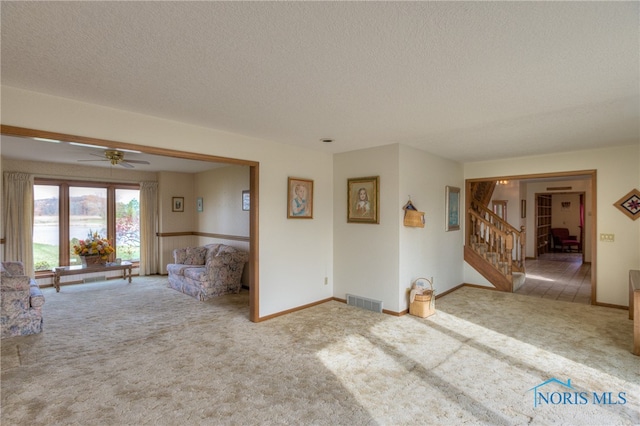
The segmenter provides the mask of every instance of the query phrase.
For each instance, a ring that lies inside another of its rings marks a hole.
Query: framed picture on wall
[[[379,176],[373,176],[373,177],[353,178],[348,179],[347,185],[347,196],[348,200],[347,213],[347,222],[352,223],[362,223],[379,224]]]
[[[250,190],[243,190],[242,193],[242,210],[245,211],[249,211],[250,209]]]
[[[184,197],[172,197],[172,212],[184,212]]]
[[[446,209],[446,231],[454,231],[460,229],[460,188],[450,186],[446,186],[446,195],[445,199]]]
[[[288,177],[287,217],[293,219],[313,219],[313,180]]]

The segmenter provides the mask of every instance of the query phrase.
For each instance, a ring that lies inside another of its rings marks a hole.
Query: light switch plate
[[[614,242],[614,234],[607,234],[601,233],[600,236],[600,241],[605,242]]]

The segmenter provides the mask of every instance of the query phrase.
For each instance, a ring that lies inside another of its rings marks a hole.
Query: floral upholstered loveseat
[[[45,301],[42,292],[33,279],[24,274],[23,262],[0,262],[0,310],[1,338],[6,338],[41,333],[43,321],[42,312],[42,307]]]
[[[238,293],[242,285],[241,279],[244,268],[249,259],[248,253],[224,244],[209,244],[211,245],[174,249],[173,254],[175,263],[167,265],[169,287],[201,300],[205,300],[217,296],[230,293]]]

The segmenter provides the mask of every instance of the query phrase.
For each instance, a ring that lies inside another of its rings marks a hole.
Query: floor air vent
[[[97,276],[93,277],[84,278],[82,283],[89,283],[93,282],[104,281],[106,280],[106,276]]]
[[[358,296],[347,294],[347,304],[353,306],[380,313],[382,313],[383,305],[382,301],[370,299]]]

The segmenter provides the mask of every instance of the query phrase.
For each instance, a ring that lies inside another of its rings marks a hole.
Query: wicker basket
[[[404,226],[411,227],[417,227],[424,228],[425,225],[424,212],[419,211],[415,210],[406,209],[403,224],[404,222]]]
[[[414,285],[417,281],[425,281],[430,284],[430,289],[423,291],[423,294],[416,294],[413,302],[410,302],[409,311],[410,314],[418,317],[425,318],[434,314],[435,312],[435,296],[433,288],[432,280],[424,278],[419,278],[414,281]]]

